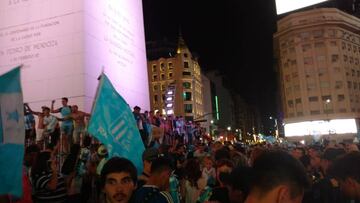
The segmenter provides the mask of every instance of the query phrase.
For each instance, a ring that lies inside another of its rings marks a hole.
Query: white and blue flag
[[[24,141],[25,137],[23,104],[23,100],[20,77],[20,67],[18,67],[0,76],[0,195],[9,194],[18,197],[22,197],[22,175],[24,152]]]
[[[109,157],[118,156],[129,159],[136,167],[140,175],[142,173],[143,167],[142,154],[144,150],[144,146],[133,114],[129,106],[123,98],[118,93],[112,85],[110,81],[105,74],[102,73],[96,97],[91,115],[91,118],[88,127],[88,132],[94,136],[108,148]]]

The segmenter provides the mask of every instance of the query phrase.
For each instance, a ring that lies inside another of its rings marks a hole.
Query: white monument
[[[40,106],[45,105],[50,106],[51,99],[57,99],[56,107],[61,106],[60,97],[68,97],[70,105],[77,104],[81,110],[90,111],[98,83],[97,79],[103,69],[118,91],[132,107],[137,105],[149,111],[149,100],[143,20],[142,0],[2,0],[0,4],[0,74],[1,74],[22,63],[22,82],[24,101],[29,103],[34,110],[40,110]]]

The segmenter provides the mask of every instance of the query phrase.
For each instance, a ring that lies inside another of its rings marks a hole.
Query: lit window
[[[185,82],[184,81],[183,86],[185,89],[190,89],[191,87],[191,83],[189,82]]]
[[[184,107],[185,113],[192,113],[193,112],[192,108],[192,104],[185,104]]]
[[[161,71],[165,71],[165,64],[163,63],[161,63],[160,66]]]
[[[185,92],[184,91],[183,96],[184,101],[191,101],[192,99],[192,93],[190,92]]]

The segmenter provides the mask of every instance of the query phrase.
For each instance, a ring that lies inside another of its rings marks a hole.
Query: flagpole
[[[92,103],[91,114],[92,116],[94,112],[93,112],[95,108],[95,104],[98,97],[99,91],[100,88],[102,84],[103,78],[102,76],[104,75],[104,66],[103,66],[100,74],[97,79],[99,81],[98,84],[95,95],[93,102]],[[89,124],[92,118],[91,116],[89,122]],[[88,124],[87,129],[89,126]],[[87,131],[88,133],[88,128]]]

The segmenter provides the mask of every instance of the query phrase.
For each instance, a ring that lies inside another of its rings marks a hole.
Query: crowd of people
[[[59,202],[110,203],[120,202],[125,203],[206,203],[242,203],[276,203],[300,202],[319,203],[353,203],[360,202],[360,154],[358,145],[351,143],[339,143],[327,142],[305,145],[298,143],[291,145],[277,143],[273,144],[265,143],[251,145],[239,142],[237,143],[214,141],[203,138],[204,132],[198,124],[185,121],[183,117],[164,117],[159,113],[147,112],[141,113],[141,108],[136,106],[132,111],[146,150],[142,153],[143,169],[140,175],[133,163],[124,157],[109,157],[107,148],[86,132],[86,118],[91,115],[78,110],[76,106],[68,106],[66,98],[62,98],[62,108],[54,109],[53,101],[51,108],[44,106],[41,112],[35,112],[25,104],[26,139],[27,146],[25,151],[23,181],[23,197],[1,196],[0,202],[22,202],[55,203]],[[39,121],[36,132],[33,114],[39,116]],[[61,118],[55,116],[50,113],[61,113]],[[66,157],[61,161],[62,156]]]

